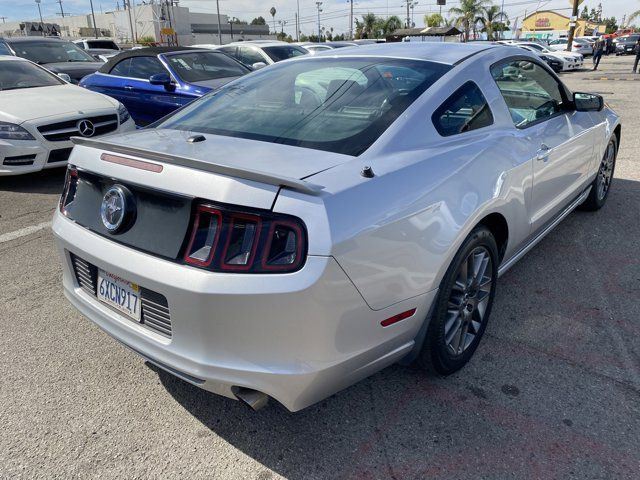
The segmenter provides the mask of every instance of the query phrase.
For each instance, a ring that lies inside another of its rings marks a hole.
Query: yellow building
[[[569,31],[570,18],[557,12],[549,10],[543,10],[534,12],[523,19],[521,27],[521,37],[526,38],[539,38],[544,39],[566,37]],[[576,25],[575,36],[588,36],[605,33],[606,24],[599,24],[583,19],[578,19]]]

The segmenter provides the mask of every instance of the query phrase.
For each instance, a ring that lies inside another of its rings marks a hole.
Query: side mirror
[[[573,94],[573,101],[576,111],[581,111],[585,112],[590,111],[601,111],[604,107],[604,100],[601,95],[586,93],[577,92]]]
[[[71,83],[71,79],[69,75],[65,73],[57,73],[57,76],[63,80],[67,82]]]
[[[155,85],[161,85],[169,89],[172,85],[170,74],[166,73],[158,73],[149,77],[150,84]]]
[[[258,70],[267,66],[267,64],[263,62],[255,62],[257,63],[253,63],[252,66],[253,70]]]

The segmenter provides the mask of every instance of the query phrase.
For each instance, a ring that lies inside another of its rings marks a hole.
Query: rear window
[[[201,98],[159,124],[157,128],[168,128],[252,139],[298,146],[352,155],[358,155],[368,148],[409,105],[452,67],[427,61],[384,58],[332,58],[328,57],[280,64],[254,73]]]
[[[308,52],[304,49],[302,47],[290,45],[279,46],[267,47],[263,48],[264,52],[275,62],[276,62],[291,58],[298,56],[307,54]]]
[[[86,41],[88,48],[97,49],[106,49],[119,50],[119,48],[115,42],[106,40],[88,40]]]
[[[166,59],[170,66],[180,78],[187,82],[197,82],[223,78],[241,76],[249,72],[250,70],[221,52],[201,52],[197,53],[184,53],[172,55],[166,55]]]
[[[432,119],[435,127],[439,134],[443,136],[449,136],[467,132],[488,126],[493,125],[493,116],[484,96],[478,86],[472,82],[467,82],[449,97],[433,114]]]

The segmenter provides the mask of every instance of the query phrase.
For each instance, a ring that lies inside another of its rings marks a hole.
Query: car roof
[[[213,50],[201,48],[180,47],[174,46],[162,46],[158,47],[148,47],[122,51],[115,56],[110,58],[106,63],[99,68],[98,72],[103,73],[108,73],[115,64],[121,61],[132,57],[155,56],[161,54],[192,51],[202,51],[213,52]]]
[[[4,37],[1,39],[10,44],[17,43],[23,43],[48,41],[53,42],[69,41],[69,40],[54,36],[50,37],[35,36],[31,37],[27,36],[25,37]]]
[[[222,47],[231,46],[251,45],[262,48],[263,47],[279,46],[288,45],[293,45],[287,42],[276,41],[260,40],[254,41],[246,41],[232,42],[228,44],[222,45]],[[298,46],[300,45],[295,45]]]
[[[30,61],[24,58],[11,55],[0,55],[0,61],[23,61],[30,62]]]
[[[431,61],[445,64],[454,65],[478,53],[494,48],[508,48],[491,44],[476,44],[433,42],[395,42],[380,44],[368,44],[362,45],[357,48],[341,49],[336,49],[318,52],[313,58],[317,58],[325,56],[340,57],[366,56],[377,57],[400,58]]]

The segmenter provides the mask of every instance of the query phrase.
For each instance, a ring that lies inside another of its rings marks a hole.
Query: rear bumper
[[[378,311],[371,310],[348,278],[332,257],[309,256],[303,269],[292,274],[272,275],[224,274],[207,272],[164,260],[127,248],[88,231],[56,213],[54,217],[53,229],[63,262],[64,294],[77,309],[109,334],[155,364],[193,384],[212,392],[232,398],[234,387],[252,388],[273,397],[293,412],[314,403],[399,360],[410,351],[436,292],[431,292]],[[73,253],[96,266],[165,295],[171,313],[172,337],[166,338],[116,312],[79,287],[74,274],[69,253]],[[412,308],[417,308],[415,316],[386,328],[379,326],[382,320]]]

